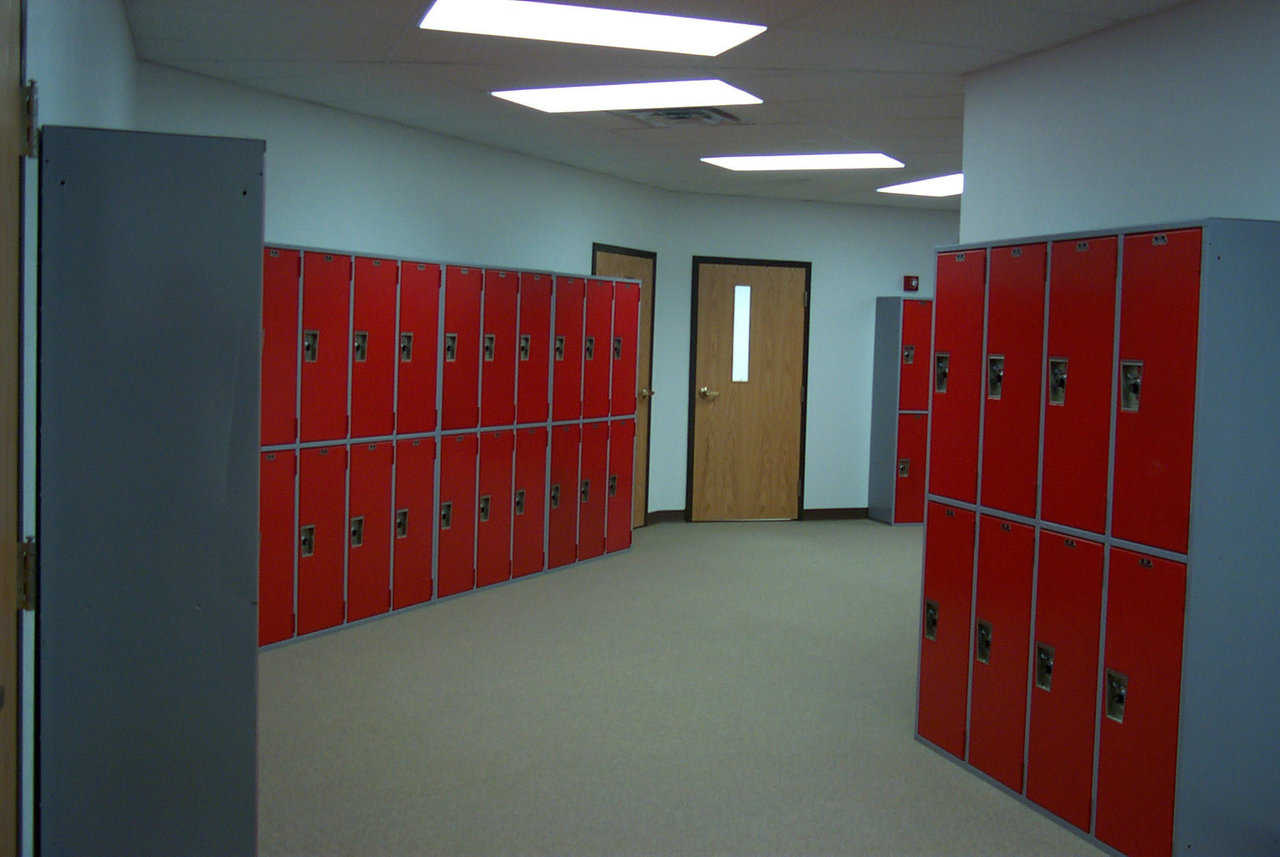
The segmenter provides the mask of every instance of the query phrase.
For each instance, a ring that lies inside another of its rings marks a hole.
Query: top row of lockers
[[[269,247],[264,248],[261,437],[262,446],[431,432],[591,419],[634,414],[636,405],[636,354],[640,296],[638,282],[489,269]]]

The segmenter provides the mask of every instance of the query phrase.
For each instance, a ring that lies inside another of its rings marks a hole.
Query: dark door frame
[[[800,426],[800,440],[797,509],[797,521],[805,518],[804,501],[807,436],[807,396],[809,364],[810,318],[810,300],[812,273],[812,262],[704,256],[693,256],[692,261],[691,313],[687,439],[686,498],[684,520],[692,521],[696,405],[699,268],[703,264],[796,268],[805,270],[804,297],[804,321]]]

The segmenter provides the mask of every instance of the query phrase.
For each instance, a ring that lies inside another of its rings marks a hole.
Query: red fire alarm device
[[[915,292],[919,290],[919,277],[914,275],[908,275],[903,277],[903,285],[904,291]]]

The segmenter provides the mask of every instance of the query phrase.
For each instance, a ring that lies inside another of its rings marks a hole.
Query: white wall
[[[144,63],[138,66],[137,126],[147,130],[266,138],[267,240],[421,258],[581,272],[589,270],[592,241],[657,251],[658,257],[655,324],[650,510],[684,508],[685,493],[691,258],[695,255],[788,259],[813,262],[810,382],[805,506],[813,508],[866,506],[872,336],[875,295],[895,293],[905,273],[920,274],[924,292],[932,290],[932,246],[956,240],[956,213],[783,202],[671,193],[536,159],[221,83],[214,80]]]
[[[1280,219],[1280,156],[1280,4],[1272,0],[1202,0],[1051,51],[976,74],[966,81],[964,148],[965,193],[962,205],[961,240],[969,241],[1213,216]]]

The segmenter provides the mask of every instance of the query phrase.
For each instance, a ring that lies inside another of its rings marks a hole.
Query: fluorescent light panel
[[[836,153],[825,154],[767,155],[715,157],[703,157],[702,161],[725,169],[741,171],[842,170],[865,169],[895,169],[904,167],[903,163],[882,153]]]
[[[877,192],[905,195],[912,195],[930,197],[943,197],[959,195],[963,193],[964,185],[964,178],[963,173],[957,173],[932,178],[879,188]]]
[[[765,26],[714,20],[521,0],[437,0],[420,22],[420,28],[453,32],[706,56],[716,56],[764,32]]]
[[[491,93],[496,97],[549,113],[650,109],[754,104],[763,103],[758,97],[717,79],[601,85],[498,91]]]

